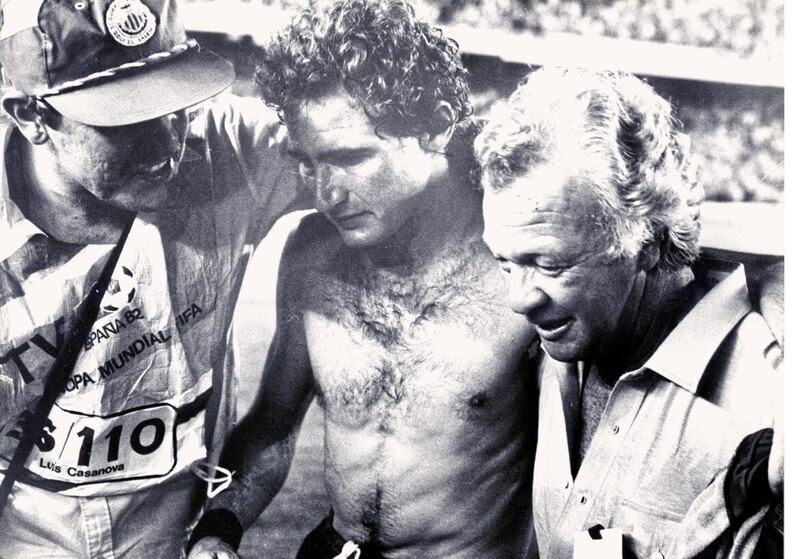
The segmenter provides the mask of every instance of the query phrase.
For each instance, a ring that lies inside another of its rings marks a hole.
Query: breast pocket
[[[674,539],[678,533],[684,515],[673,511],[627,498],[622,498],[619,503],[611,526],[623,530],[625,547],[640,559],[663,559],[667,557],[668,550],[673,548]]]

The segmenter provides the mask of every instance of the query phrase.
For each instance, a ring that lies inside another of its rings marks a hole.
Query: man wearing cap
[[[122,250],[88,337],[82,341],[75,365],[15,483],[0,522],[0,554],[4,557],[178,557],[192,516],[193,469],[207,459],[213,466],[231,418],[234,364],[229,342],[231,316],[250,248],[278,218],[301,201],[283,154],[282,131],[275,116],[256,100],[222,99],[209,103],[205,110],[189,109],[226,89],[235,75],[230,64],[186,37],[175,0],[8,0],[0,13],[0,60],[7,85],[1,104],[10,121],[0,125],[3,164],[0,176],[0,467],[5,472],[56,358],[76,320],[76,312],[116,245]],[[131,222],[127,240],[118,240]]]

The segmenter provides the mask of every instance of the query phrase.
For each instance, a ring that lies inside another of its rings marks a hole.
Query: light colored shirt
[[[277,218],[295,207],[300,195],[291,160],[285,155],[285,128],[258,100],[226,97],[213,101],[191,124],[185,159],[180,168],[178,196],[187,197],[185,208],[137,215],[91,333],[81,349],[70,382],[52,410],[47,432],[27,460],[27,482],[65,495],[88,496],[122,494],[160,484],[210,456],[213,462],[232,420],[235,364],[229,341],[232,313],[252,245],[261,239]],[[44,379],[75,317],[75,311],[97,277],[114,245],[72,245],[54,241],[28,221],[9,196],[6,158],[0,178],[0,464],[6,464],[16,446],[20,422],[41,393]],[[0,132],[0,153],[4,153],[13,128]]]
[[[234,418],[236,361],[230,338],[232,316],[247,262],[254,246],[281,215],[304,203],[296,179],[296,165],[285,154],[285,130],[259,100],[222,96],[205,107],[192,122],[174,196],[184,197],[185,207],[137,216],[88,339],[81,349],[71,378],[48,418],[51,422],[27,461],[27,469],[15,485],[0,523],[0,555],[5,557],[100,558],[180,557],[196,510],[191,507],[195,481],[189,466],[198,461],[216,462]],[[6,150],[14,129],[0,127],[0,344],[0,468],[4,468],[15,447],[19,421],[41,393],[44,379],[75,317],[75,309],[97,277],[113,245],[70,245],[52,240],[26,218],[9,195],[9,174],[15,170]]]
[[[552,360],[542,351],[539,367],[540,404],[537,448],[534,468],[533,513],[540,557],[548,558],[572,558],[575,535],[595,525],[622,529],[626,543],[639,558],[668,558],[689,556],[705,548],[730,529],[722,493],[722,480],[737,445],[746,434],[770,425],[774,385],[778,374],[771,355],[779,349],[763,318],[750,308],[743,268],[739,267],[707,293],[665,339],[641,369],[624,374],[615,385],[575,479],[571,476],[568,427],[575,421],[564,413],[577,413],[580,407],[562,399],[562,394],[576,394],[572,387],[581,367]],[[738,533],[737,546],[745,537]],[[722,539],[731,545],[731,536]]]

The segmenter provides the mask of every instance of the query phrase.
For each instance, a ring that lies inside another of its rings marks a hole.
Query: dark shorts
[[[340,555],[347,540],[333,528],[333,513],[331,512],[319,525],[306,536],[297,554],[297,559],[332,559]],[[360,559],[383,559],[383,556],[377,546],[369,544],[358,544],[360,551]],[[352,552],[344,559],[355,559],[356,554]]]

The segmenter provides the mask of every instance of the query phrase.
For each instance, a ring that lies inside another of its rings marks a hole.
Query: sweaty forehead
[[[346,147],[350,145],[356,146],[373,141],[377,142],[381,139],[375,134],[375,125],[370,120],[360,103],[341,88],[303,102],[293,111],[288,123],[290,147],[307,151],[315,151],[326,147],[339,146]]]
[[[599,202],[591,192],[586,180],[567,171],[550,166],[545,166],[514,181],[504,189],[497,192],[488,190],[484,194],[483,206],[485,223],[485,240],[490,247],[499,252],[516,252],[522,243],[530,250],[540,243],[555,241],[564,244],[588,244],[594,247],[601,236],[602,224]]]
[[[557,224],[562,226],[581,228],[586,222],[587,217],[597,215],[600,209],[598,201],[586,179],[580,175],[557,165],[545,164],[516,179],[500,191],[487,190],[485,194],[485,202],[489,207],[492,219],[497,219],[508,225],[538,225]]]

